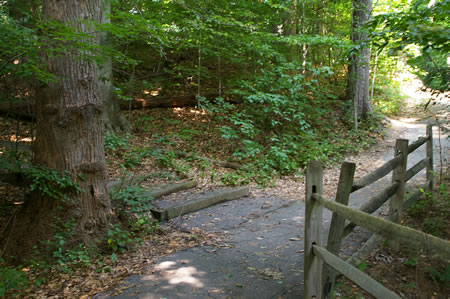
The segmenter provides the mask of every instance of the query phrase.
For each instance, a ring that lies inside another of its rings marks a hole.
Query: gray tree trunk
[[[303,42],[301,51],[302,61],[302,74],[305,75],[306,73],[306,67],[307,51],[307,47],[305,42],[304,44]],[[307,0],[302,0],[302,7],[301,30],[301,34],[304,35],[305,33],[305,1]],[[304,78],[303,81],[305,80]]]
[[[48,55],[44,52],[42,57],[47,63],[49,72],[58,78],[56,82],[49,83],[40,93],[36,101],[36,141],[34,145],[34,164],[62,172],[67,171],[73,174],[83,191],[79,193],[72,192],[67,194],[71,200],[51,197],[39,191],[34,192],[21,211],[17,214],[15,224],[10,228],[7,252],[21,259],[27,256],[40,241],[51,240],[54,233],[63,222],[66,226],[74,222],[74,227],[70,230],[72,244],[81,242],[88,244],[97,242],[104,237],[112,214],[107,185],[107,175],[104,150],[104,125],[102,120],[103,104],[99,95],[99,84],[98,67],[94,59],[84,59],[90,54],[88,50],[72,47],[69,41],[61,42],[48,43],[48,48],[64,47],[66,49],[56,55]],[[87,33],[87,37],[83,37],[83,43],[98,44],[99,38],[88,21],[100,22],[102,0],[44,0],[42,7],[43,18],[71,26],[75,31]],[[50,184],[47,188],[53,191],[56,186]]]
[[[369,81],[370,59],[370,49],[368,43],[368,34],[361,28],[370,20],[372,8],[372,0],[353,0],[351,38],[353,43],[361,45],[358,52],[353,53],[350,58],[350,62],[348,68],[347,98],[354,103],[355,115],[355,126],[357,126],[357,119],[360,118],[366,119],[368,115],[372,110],[369,99]]]
[[[73,50],[60,55],[46,57],[50,72],[59,78],[58,82],[49,84],[41,99],[36,103],[36,115],[37,123],[35,151],[35,163],[60,171],[68,171],[84,178],[78,182],[85,191],[73,196],[75,201],[75,209],[79,210],[80,217],[77,228],[88,236],[95,233],[99,227],[105,226],[108,222],[108,216],[111,211],[107,187],[107,174],[105,165],[104,144],[104,130],[102,116],[104,106],[99,95],[99,83],[98,67],[94,60],[80,59],[79,54]],[[102,0],[63,1],[55,0],[44,0],[43,5],[43,14],[46,19],[53,19],[73,26],[80,32],[90,33],[90,38],[84,41],[91,43],[98,44],[99,40],[98,36],[92,34],[92,27],[83,22],[88,21],[99,22],[101,17]]]
[[[113,85],[112,81],[113,77],[112,64],[112,59],[108,55],[107,57],[103,57],[99,72],[99,91],[104,107],[102,117],[107,131],[124,131],[129,130],[129,124],[125,118],[121,115],[120,111],[119,100],[113,90]],[[110,17],[110,0],[103,0],[102,4],[101,23],[103,24],[107,24],[111,22]],[[100,44],[104,46],[109,46],[110,42],[108,34],[103,31],[100,35]]]

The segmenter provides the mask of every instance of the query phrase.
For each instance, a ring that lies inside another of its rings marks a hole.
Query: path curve
[[[107,293],[94,296],[94,298],[245,298],[303,298],[303,269],[304,201],[303,185],[299,182],[297,200],[282,198],[275,193],[261,194],[256,192],[248,197],[211,207],[174,220],[172,224],[184,229],[198,228],[211,232],[217,232],[222,236],[216,246],[206,246],[193,248],[165,257],[149,269],[147,275],[137,275],[129,277],[120,288]],[[420,136],[425,135],[425,124],[411,119],[389,120],[391,127],[385,141],[373,147],[364,154],[346,159],[357,163],[357,176],[361,176],[374,169],[393,157],[395,138],[405,138],[413,142]],[[358,227],[343,243],[342,256],[350,256],[371,235]],[[438,142],[438,129],[434,127],[434,154],[436,171],[440,168],[440,154],[443,154],[443,167],[448,168],[448,161],[450,144],[448,138],[443,138]],[[350,200],[350,206],[357,208],[377,190],[390,182],[390,178],[385,178],[369,189],[365,188],[353,194]],[[325,172],[325,193],[331,193],[337,180],[330,175],[336,176],[336,169],[329,168]],[[408,168],[424,157],[425,148],[422,147],[408,157]],[[330,221],[330,213],[325,213],[324,238]],[[424,170],[414,178],[414,184],[424,181]],[[386,209],[382,207],[377,213],[386,214]]]

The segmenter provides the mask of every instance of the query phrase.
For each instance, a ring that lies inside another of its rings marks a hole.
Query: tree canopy
[[[8,118],[16,116],[16,133],[8,132],[4,141],[17,141],[22,120],[30,120],[27,138],[33,143],[34,154],[0,153],[0,170],[15,171],[37,183],[30,185],[34,207],[41,212],[54,204],[68,209],[67,220],[80,236],[84,233],[95,237],[83,239],[87,244],[95,239],[107,240],[109,249],[120,248],[114,237],[123,233],[116,216],[112,215],[108,192],[105,153],[121,157],[120,169],[124,174],[150,156],[164,167],[173,167],[175,173],[186,173],[184,165],[173,162],[178,157],[184,157],[187,163],[195,160],[216,164],[218,156],[234,166],[235,172],[221,176],[221,184],[241,184],[251,182],[265,184],[275,177],[301,174],[308,160],[320,160],[335,164],[347,153],[366,147],[380,134],[379,123],[383,113],[399,111],[402,104],[394,98],[395,80],[405,61],[429,89],[445,92],[449,90],[449,22],[450,0],[352,0],[245,0],[235,1],[213,0],[96,0],[70,1],[42,0],[0,0],[0,111]],[[161,118],[167,118],[171,131],[164,131],[152,117],[136,117],[130,131],[122,135],[114,130],[128,127],[118,115],[118,107],[131,122],[134,108],[166,107],[175,108],[183,105],[196,106],[192,114],[207,115],[207,129],[213,132],[208,148],[214,151],[201,158],[197,156],[192,136],[210,133],[203,126],[177,131],[177,125],[188,118],[172,119],[161,111]],[[148,144],[144,148],[130,149],[128,143],[133,133],[143,131]],[[48,215],[38,223],[48,222],[49,235],[58,223]],[[111,198],[134,197],[135,190]],[[131,222],[134,229],[145,222],[140,218]],[[50,193],[48,185],[58,191]]]

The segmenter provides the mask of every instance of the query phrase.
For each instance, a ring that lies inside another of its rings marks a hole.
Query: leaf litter
[[[107,257],[102,260],[103,266],[94,265],[86,267],[74,268],[70,276],[54,269],[44,273],[34,269],[26,272],[31,282],[29,287],[19,297],[28,298],[87,298],[92,295],[114,288],[119,293],[130,286],[118,286],[122,279],[131,275],[148,273],[157,260],[174,252],[196,246],[209,245],[221,247],[233,246],[221,241],[219,236],[199,230],[188,232],[180,231],[170,226],[160,232],[147,236],[143,244],[123,254],[119,254],[116,263]],[[167,119],[180,119],[178,126],[200,129],[202,136],[196,136],[195,142],[187,144],[179,140],[173,146],[166,146],[166,150],[185,148],[194,153],[198,153],[217,160],[227,160],[231,155],[232,149],[228,143],[217,138],[212,130],[205,130],[200,124],[209,123],[207,117],[189,113],[187,109],[180,109],[176,115],[171,109],[155,109],[143,111],[131,111],[132,124],[143,117],[153,117],[152,125],[158,128],[158,134],[138,128],[133,131],[133,135],[128,140],[129,145],[128,149],[135,148],[149,149],[154,148],[156,135],[162,136],[178,131],[179,127],[164,127]],[[196,180],[200,189],[214,188],[219,184],[214,180],[222,174],[232,173],[231,171],[210,163],[206,169],[202,166],[191,165],[186,172],[179,172],[171,166],[162,168],[157,159],[151,156],[141,159],[139,164],[125,171],[123,166],[126,150],[120,155],[108,155],[108,169],[111,179],[121,178],[125,175],[135,177],[152,174],[143,182],[144,187],[187,178]],[[250,187],[254,196],[272,195],[289,200],[304,200],[304,176],[293,175],[275,179],[268,188],[263,188],[251,182]],[[347,160],[357,164],[355,180],[378,167],[381,162],[374,160],[374,156],[378,156],[393,145],[393,138],[378,138],[378,144],[358,154],[347,156]],[[329,198],[334,196],[339,175],[339,166],[329,166],[324,171],[324,196]],[[16,195],[24,193],[22,188],[0,186],[0,195],[10,194],[5,197],[11,202],[22,202]],[[267,268],[262,270],[251,269],[267,279],[282,280],[281,272],[274,269]],[[2,118],[2,132],[13,133],[14,123]],[[0,228],[6,224],[8,218],[0,214]],[[262,209],[270,208],[271,202],[263,203]],[[45,274],[46,282],[39,284],[39,280]],[[184,161],[175,159],[182,166],[187,166]],[[21,139],[30,136],[25,134]],[[21,205],[16,205],[12,208],[17,208]],[[210,143],[214,139],[214,146]],[[203,118],[200,122],[199,117]]]

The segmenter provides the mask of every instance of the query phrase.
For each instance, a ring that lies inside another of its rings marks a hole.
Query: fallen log
[[[8,141],[0,140],[0,147],[4,147],[8,149],[15,150],[25,151],[28,152],[32,151],[32,145],[28,143],[22,142],[12,142]]]
[[[187,181],[175,183],[172,183],[156,186],[143,193],[142,196],[150,199],[155,199],[164,196],[180,191],[192,188],[196,186],[198,182],[191,180]],[[132,185],[138,186],[148,177],[145,175],[134,178],[117,181],[109,181],[108,186],[110,192],[118,192],[120,189],[128,187]]]
[[[179,96],[177,97],[156,97],[147,99],[141,98],[132,99],[131,101],[120,101],[120,106],[121,110],[127,110],[131,108],[133,110],[142,109],[165,108],[188,107],[192,107],[197,106],[198,102],[195,96]],[[0,103],[0,114],[10,117],[17,117],[25,121],[34,121],[34,105],[27,103],[13,103],[13,104],[2,102],[4,103]]]
[[[162,197],[180,191],[196,187],[198,182],[191,180],[189,181],[188,181],[177,183],[168,184],[160,186],[154,189],[151,189],[145,193],[144,192],[144,196],[154,199]]]
[[[136,98],[129,101],[120,101],[120,108],[123,110],[134,109],[132,110],[141,109],[164,108],[187,107],[193,107],[199,104],[195,95],[185,95],[183,96],[152,97],[146,98]],[[16,102],[12,103],[4,102],[0,102],[0,114],[8,116],[19,117],[24,120],[34,120],[34,104],[26,102]],[[211,95],[206,98],[212,98],[212,95]]]
[[[127,110],[131,108],[132,110],[143,109],[164,108],[193,107],[199,105],[196,95],[179,95],[177,96],[152,96],[132,99],[131,101],[120,101],[120,106],[121,110]],[[18,102],[16,103],[0,102],[0,114],[10,116],[19,117],[23,120],[30,121],[34,121],[34,104],[29,102]],[[206,98],[211,101],[215,101],[213,100],[220,95],[217,94],[209,94],[204,96]],[[226,101],[233,103],[240,103],[241,101],[227,97]]]
[[[207,194],[200,196],[195,196],[189,200],[185,200],[184,203],[178,205],[165,208],[164,209],[152,208],[151,212],[154,217],[160,221],[168,220],[177,217],[220,203],[240,198],[249,195],[249,186],[240,186],[242,187],[228,188],[223,190],[213,191]]]

